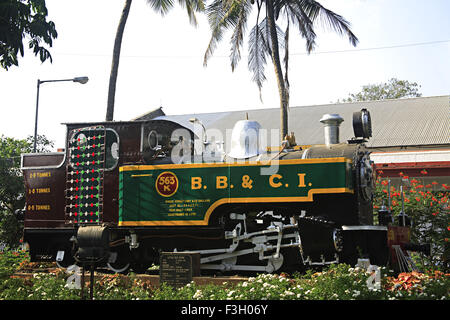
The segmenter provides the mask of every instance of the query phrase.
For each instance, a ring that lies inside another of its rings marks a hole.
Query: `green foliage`
[[[20,268],[20,264],[24,261],[29,261],[29,256],[27,252],[23,251],[17,251],[7,250],[1,251],[0,249],[0,280],[7,278],[15,272]]]
[[[23,208],[25,204],[24,189],[24,183],[22,173],[20,169],[21,154],[32,152],[33,148],[33,137],[30,136],[26,139],[16,139],[4,136],[0,136],[0,244],[3,243],[12,248],[17,246],[22,235],[22,224],[18,222],[15,215],[15,210]],[[45,136],[38,136],[37,140],[38,144],[38,150],[42,152],[53,146],[53,142],[49,141]]]
[[[428,257],[421,255],[415,257],[421,269],[436,268],[442,270],[449,267],[447,265],[449,258],[450,220],[450,187],[445,184],[439,185],[436,181],[426,185],[423,179],[427,173],[424,169],[421,177],[412,178],[401,174],[404,181],[404,212],[412,219],[411,236],[411,241],[418,244],[430,243],[432,246],[432,254]],[[376,215],[378,210],[383,203],[387,206],[388,188],[388,180],[378,177],[376,181],[376,191],[374,205],[374,214]],[[399,189],[391,186],[390,194],[391,198],[391,208],[395,221],[402,209],[402,196]]]
[[[27,251],[21,250],[5,250],[0,252],[0,300],[46,300],[77,299],[79,295],[75,292],[65,287],[66,281],[66,277],[63,272],[59,272],[52,274],[37,273],[29,280],[18,278],[13,276],[14,273],[20,271],[23,266],[29,262],[29,255]]]
[[[13,65],[18,66],[18,54],[24,57],[24,47],[23,40],[26,35],[28,39],[28,48],[33,50],[36,57],[38,54],[42,63],[48,59],[52,61],[51,53],[41,44],[43,43],[51,47],[54,39],[58,36],[55,28],[55,24],[51,21],[47,21],[47,16],[48,12],[46,7],[45,0],[4,0],[0,2],[0,66],[6,70]]]
[[[227,283],[220,285],[198,285],[193,282],[180,288],[173,288],[163,283],[160,287],[156,288],[132,274],[127,277],[122,275],[104,276],[95,282],[94,291],[94,300],[255,300],[378,300],[429,299],[433,300],[450,298],[450,274],[445,274],[441,272],[425,273],[403,273],[395,277],[391,276],[386,269],[381,268],[381,285],[379,289],[369,289],[366,282],[372,274],[358,267],[354,268],[344,264],[330,266],[321,272],[308,271],[305,275],[297,274],[291,277],[286,274],[277,275],[265,274],[250,278],[246,281],[237,284]],[[36,272],[28,279],[17,278],[13,274],[29,266],[29,254],[25,251],[6,250],[0,253],[0,300],[81,300],[81,291],[77,289],[69,289],[66,285],[69,275],[60,269],[55,269],[49,273]],[[86,299],[89,295],[89,289],[86,285],[84,293]]]
[[[381,285],[379,289],[367,287],[367,280],[372,274],[358,267],[354,268],[344,264],[332,265],[321,272],[309,271],[305,274],[291,277],[285,274],[278,275],[268,274],[258,275],[235,285],[228,283],[221,285],[198,285],[193,282],[181,288],[173,288],[164,284],[153,292],[151,299],[158,300],[384,300],[407,299],[450,299],[449,291],[450,281],[449,275],[439,274],[439,276],[419,274],[402,274],[400,278],[390,277],[386,269],[381,268]]]
[[[377,100],[394,99],[406,98],[415,97],[419,97],[422,95],[419,91],[420,85],[414,82],[410,82],[406,80],[399,80],[395,78],[391,78],[387,83],[371,84],[363,86],[361,91],[355,94],[349,94],[349,96],[341,101],[339,99],[337,103],[344,102],[373,101]]]
[[[4,243],[11,247],[15,247],[18,243],[21,236],[21,226],[16,219],[14,215],[15,210],[23,208],[25,204],[24,193],[24,185],[22,175],[20,171],[20,153],[30,151],[30,145],[24,140],[17,140],[2,136],[0,138],[0,202],[0,243]]]

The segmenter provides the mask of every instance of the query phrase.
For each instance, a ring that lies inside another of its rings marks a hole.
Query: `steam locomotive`
[[[231,137],[231,152],[225,153],[221,144],[214,144],[187,127],[163,117],[142,121],[85,123],[67,123],[66,149],[62,152],[21,155],[26,189],[26,205],[24,215],[24,241],[30,246],[31,261],[56,261],[61,266],[88,262],[107,267],[116,272],[125,272],[130,269],[140,273],[153,264],[158,264],[161,252],[187,251],[199,253],[201,272],[273,272],[302,270],[311,266],[343,262],[355,265],[358,258],[369,258],[372,264],[385,265],[390,259],[389,247],[399,232],[395,229],[389,230],[387,225],[373,225],[373,199],[374,177],[370,155],[364,144],[371,135],[370,112],[364,109],[353,114],[354,139],[339,143],[339,124],[344,120],[337,114],[326,114],[320,120],[325,126],[325,145],[297,146],[293,135],[286,137],[280,148],[263,149],[261,145],[261,126],[254,120],[241,120],[235,124]],[[391,241],[388,246],[388,230]]]

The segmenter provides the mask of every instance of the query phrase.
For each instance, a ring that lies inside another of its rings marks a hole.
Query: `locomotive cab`
[[[193,134],[189,129],[170,121],[149,121],[93,123],[66,123],[67,130],[66,146],[64,152],[22,154],[22,170],[24,175],[26,194],[26,205],[24,215],[24,240],[29,244],[32,261],[55,261],[58,254],[59,263],[66,266],[74,262],[73,255],[76,247],[77,231],[80,226],[97,225],[117,226],[119,202],[119,166],[131,163],[139,165],[158,161],[165,162],[176,144],[170,140],[180,139],[177,130],[181,130],[184,135],[193,138]]]

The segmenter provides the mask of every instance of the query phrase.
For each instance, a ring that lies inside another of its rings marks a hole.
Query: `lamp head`
[[[75,77],[74,79],[73,77],[73,82],[77,82],[83,84],[87,83],[89,79],[88,77]]]

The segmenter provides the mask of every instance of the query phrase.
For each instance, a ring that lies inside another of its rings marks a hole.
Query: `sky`
[[[290,31],[290,107],[333,103],[361,90],[364,85],[386,82],[392,77],[418,83],[423,96],[450,95],[450,0],[321,0],[320,4],[341,15],[351,23],[351,29],[359,39],[357,47],[352,47],[346,39],[317,24],[317,46],[312,54],[306,55],[304,39]],[[145,0],[134,0],[130,12],[124,33],[116,92],[114,120],[130,120],[161,106],[167,115],[273,108],[279,107],[278,91],[272,64],[266,66],[267,81],[263,85],[261,102],[257,87],[247,66],[247,36],[238,68],[232,73],[229,56],[229,33],[224,37],[207,66],[203,67],[203,56],[210,38],[209,26],[205,15],[197,14],[199,24],[196,28],[190,24],[185,11],[176,2],[175,8],[164,17],[154,12]],[[55,143],[55,149],[63,147],[66,133],[64,123],[101,121],[105,119],[109,79],[114,39],[125,0],[47,0],[48,19],[55,23],[58,36],[50,50],[54,62],[42,62],[27,48],[24,57],[19,57],[19,67],[12,67],[7,71],[0,68],[0,135],[21,139],[34,134],[37,80],[66,79],[81,76],[90,77],[87,84],[68,82],[45,83],[40,85],[38,134],[44,134]],[[253,15],[249,20],[246,36],[256,21]]]

